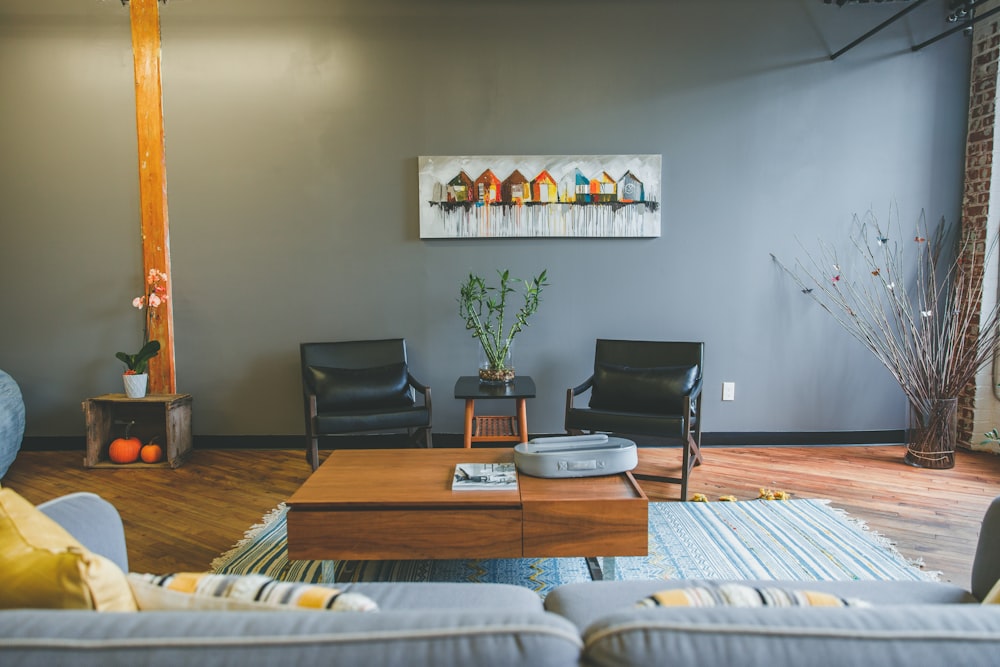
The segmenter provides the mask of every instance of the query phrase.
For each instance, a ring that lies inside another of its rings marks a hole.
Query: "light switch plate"
[[[722,391],[722,401],[731,401],[735,400],[735,382],[723,382]]]

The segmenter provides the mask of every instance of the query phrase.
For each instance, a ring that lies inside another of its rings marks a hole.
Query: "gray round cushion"
[[[0,369],[0,479],[4,476],[13,462],[22,442],[25,426],[25,408],[22,395],[17,384],[11,376]]]

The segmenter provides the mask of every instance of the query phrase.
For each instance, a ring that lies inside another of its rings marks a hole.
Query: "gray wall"
[[[960,207],[970,45],[958,34],[915,54],[908,47],[948,28],[941,3],[930,3],[834,62],[828,55],[902,7],[900,3],[838,7],[817,0],[529,1],[495,3],[461,1],[173,0],[160,10],[178,389],[195,396],[194,429],[201,436],[302,433],[297,345],[300,341],[406,336],[415,374],[434,388],[437,432],[461,432],[461,405],[450,395],[456,376],[474,372],[476,349],[457,316],[458,285],[470,271],[490,276],[505,266],[524,278],[547,267],[551,283],[535,321],[517,340],[517,368],[536,377],[540,395],[528,407],[532,432],[560,431],[565,389],[587,377],[596,337],[704,340],[707,348],[705,429],[714,432],[897,429],[905,423],[904,398],[886,371],[774,268],[769,252],[791,261],[819,239],[846,240],[853,214],[872,208],[883,218],[894,201],[908,224],[925,208],[930,217],[957,217]],[[0,0],[0,366],[18,380],[27,404],[28,436],[82,435],[81,399],[122,389],[117,351],[137,349],[142,319],[129,305],[142,280],[129,16],[117,0]],[[434,155],[662,153],[663,229],[658,239],[419,240],[416,156]],[[722,381],[736,382],[736,401],[721,402]]]

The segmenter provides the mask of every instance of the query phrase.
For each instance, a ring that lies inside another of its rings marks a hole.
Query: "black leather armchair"
[[[625,436],[653,436],[667,444],[677,440],[683,447],[681,473],[679,477],[635,473],[635,478],[681,484],[681,500],[686,500],[690,469],[701,463],[701,408],[704,344],[700,342],[672,342],[615,340],[597,339],[593,375],[580,385],[567,390],[565,425],[566,433],[605,432]],[[589,407],[575,407],[574,398],[590,390]]]
[[[383,340],[301,343],[300,348],[306,431],[306,457],[314,471],[319,465],[318,438],[323,436],[405,429],[411,438],[422,439],[424,445],[432,448],[431,425],[432,414],[431,389],[417,381],[408,370],[405,339],[387,339]],[[422,394],[422,403],[416,402],[415,393]]]

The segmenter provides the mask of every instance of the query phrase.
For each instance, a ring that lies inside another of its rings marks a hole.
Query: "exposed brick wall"
[[[973,38],[967,144],[966,145],[965,182],[962,209],[962,226],[967,238],[973,238],[977,241],[970,246],[962,262],[971,270],[970,278],[982,281],[983,275],[992,179],[998,62],[1000,58],[1000,22],[984,22],[976,26]],[[960,396],[958,411],[958,446],[968,448],[982,439],[975,426],[977,403],[977,386],[973,381]],[[968,335],[973,339],[978,336],[978,318],[977,325]]]

